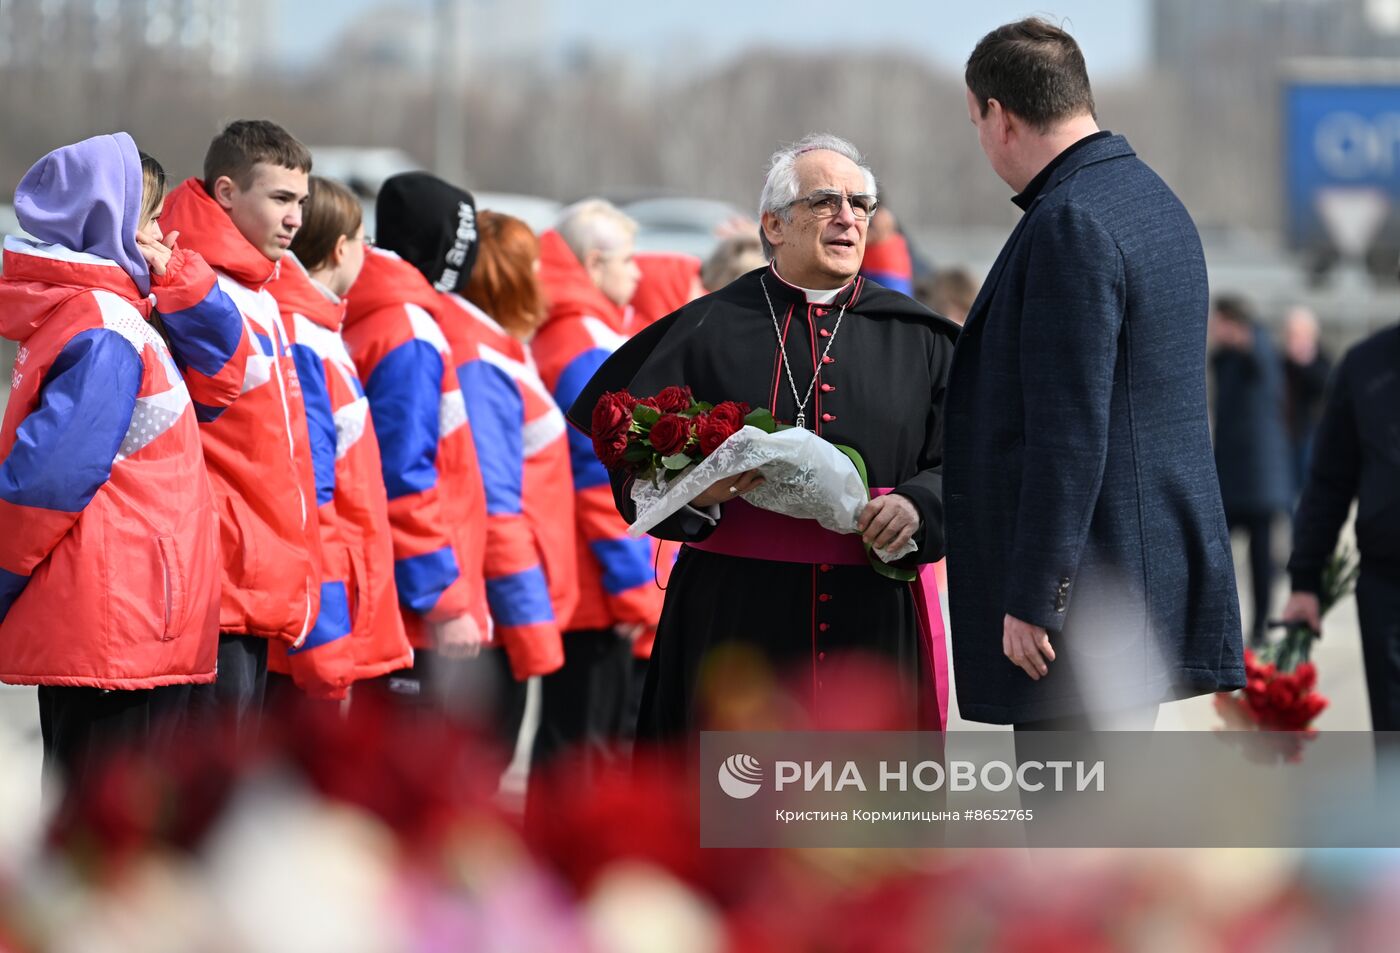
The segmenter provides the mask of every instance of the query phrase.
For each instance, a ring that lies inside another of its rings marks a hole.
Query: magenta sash
[[[706,552],[736,557],[809,564],[865,565],[868,561],[860,536],[853,534],[839,534],[823,528],[815,520],[797,519],[753,506],[740,498],[725,504],[723,517],[711,535],[703,541],[685,543],[689,547]],[[946,730],[949,699],[949,686],[945,631],[936,575],[932,564],[922,564],[917,567],[918,577],[911,585],[925,658],[930,662],[925,689],[919,697],[936,699],[936,711],[925,706],[920,719],[929,730]],[[872,497],[891,492],[891,488],[871,488]]]

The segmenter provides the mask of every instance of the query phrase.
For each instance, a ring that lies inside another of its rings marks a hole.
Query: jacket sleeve
[[[355,664],[351,628],[349,583],[349,560],[335,509],[336,473],[336,432],[325,362],[313,349],[303,344],[293,344],[292,351],[305,404],[319,531],[321,579],[318,616],[301,646],[288,650],[288,667],[296,684],[314,698],[341,699],[354,678]]]
[[[533,530],[525,515],[523,503],[525,409],[518,384],[502,370],[477,357],[459,368],[485,490],[487,509],[487,536],[485,570],[487,598],[497,637],[505,644],[514,675],[520,680],[557,670],[564,660],[558,620],[554,617],[548,583]]]
[[[1351,360],[1344,357],[1334,377],[1323,416],[1316,431],[1316,439],[1308,474],[1294,519],[1293,550],[1287,567],[1294,591],[1320,593],[1324,568],[1336,548],[1339,535],[1358,491],[1361,451],[1357,421],[1350,388]]]
[[[1122,259],[1116,243],[1086,211],[1069,204],[1047,211],[1032,239],[1020,327],[1020,369],[1023,383],[1025,440],[1013,545],[1007,567],[1007,614],[1055,632],[1062,628],[1086,541],[1091,515],[1100,492],[1107,454],[1110,401],[1123,309],[1124,285]]]
[[[0,618],[7,614],[37,565],[47,558],[110,476],[131,422],[143,375],[142,357],[126,339],[114,331],[98,328],[79,333],[66,344],[46,372],[36,406],[19,422],[12,447],[0,466],[0,524],[6,528],[0,536]]]
[[[913,539],[917,548],[906,560],[911,563],[932,563],[943,557],[945,547],[942,464],[943,458],[944,404],[947,380],[953,349],[952,342],[941,336],[935,344],[930,366],[932,388],[930,396],[930,422],[925,442],[920,455],[921,471],[892,490],[910,499],[920,514],[921,524]]]
[[[648,538],[634,539],[627,536],[627,524],[617,507],[609,474],[594,452],[591,437],[571,426],[567,432],[576,503],[576,519],[582,538],[600,567],[605,595],[611,617],[620,623],[654,625],[659,618],[663,593],[654,585],[654,542]],[[553,396],[560,407],[572,407],[588,382],[608,357],[608,351],[596,348],[582,352],[566,365],[555,385]]]
[[[470,613],[473,601],[466,580],[460,571],[441,504],[437,466],[444,359],[429,342],[415,338],[392,345],[381,335],[358,338],[351,352],[363,379],[381,452],[382,471],[387,493],[395,562],[395,579],[401,604],[430,621],[442,621]]]
[[[241,393],[247,364],[253,346],[241,314],[235,304],[219,286],[213,271],[196,252],[176,248],[163,276],[152,275],[152,288],[175,361],[184,376],[199,420],[204,423],[216,419]]]

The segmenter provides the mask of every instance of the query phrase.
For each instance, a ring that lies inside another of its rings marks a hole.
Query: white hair
[[[591,197],[564,208],[555,227],[557,232],[581,262],[590,251],[612,252],[634,238],[638,229],[637,222],[605,199]]]
[[[847,140],[829,133],[813,133],[773,153],[759,201],[760,239],[764,253],[770,259],[775,252],[763,231],[761,222],[764,212],[771,212],[786,221],[791,221],[791,205],[799,196],[799,185],[796,164],[798,158],[805,153],[816,151],[831,151],[848,158],[858,166],[864,177],[867,191],[873,195],[878,194],[875,176],[856,147]]]

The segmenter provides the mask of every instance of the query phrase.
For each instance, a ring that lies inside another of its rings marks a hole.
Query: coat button
[[[828,309],[822,308],[815,309],[815,314],[818,316],[824,316],[828,313]]]
[[[823,593],[818,596],[818,600],[823,603],[831,601],[832,597],[831,594]]]
[[[831,564],[821,564],[819,568],[821,572],[829,572],[833,568]]]
[[[827,338],[831,336],[831,332],[824,328],[819,329],[819,335],[824,338]]]
[[[824,661],[827,654],[823,651],[818,653],[817,657],[818,661]]]
[[[822,357],[822,364],[834,364],[836,359],[828,355]]]
[[[837,419],[836,415],[830,414],[824,412],[821,419],[825,422],[831,422]]]
[[[822,383],[820,386],[820,390],[825,393],[830,393],[836,389],[835,385],[833,385],[826,383]]]
[[[830,624],[824,622],[820,623],[818,627],[820,631],[825,632],[830,629]]]

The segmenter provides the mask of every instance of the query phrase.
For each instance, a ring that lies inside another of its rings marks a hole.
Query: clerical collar
[[[1071,154],[1092,142],[1113,135],[1109,130],[1101,130],[1076,141],[1061,152],[1042,169],[1021,192],[1012,198],[1013,203],[1023,210],[1027,210],[1047,184],[1052,174]]]
[[[806,289],[785,280],[778,272],[774,263],[769,267],[775,277],[789,287],[804,294],[807,303],[826,305],[830,304],[843,292],[850,287],[850,282],[835,289],[826,290]]]

